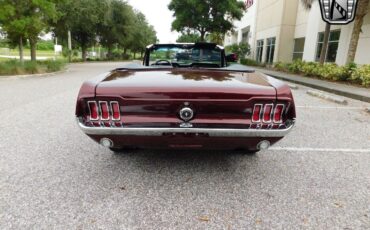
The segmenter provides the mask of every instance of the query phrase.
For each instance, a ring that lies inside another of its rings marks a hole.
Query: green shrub
[[[46,61],[42,64],[46,66],[47,72],[56,72],[61,70],[65,67],[66,63],[64,61],[60,60],[50,60]]]
[[[8,61],[0,62],[0,75],[15,75],[24,74],[25,72],[23,68],[17,60],[10,60]]]
[[[287,63],[279,62],[275,63],[274,68],[279,71],[289,72],[298,74],[302,74],[306,76],[313,77],[317,77],[322,79],[338,81],[353,81],[356,83],[364,85],[366,87],[370,86],[370,65],[365,65],[359,68],[357,66],[355,63],[351,63],[344,66],[339,66],[333,63],[325,63],[324,65],[314,62],[307,62],[299,60],[295,60],[295,61],[291,63]]]
[[[128,54],[123,53],[122,56],[122,57],[123,60],[127,60],[131,59],[131,56]]]
[[[246,55],[249,55],[250,53],[250,45],[248,43],[244,43],[240,42],[239,44],[233,44],[225,47],[226,51],[229,53],[236,53],[238,55],[239,59],[244,59]]]
[[[295,60],[295,61],[287,65],[287,67],[290,73],[291,72],[296,73],[300,73],[302,72],[302,68],[305,63],[304,61],[300,60]]]
[[[318,63],[312,62],[303,62],[302,66],[300,66],[300,72],[308,76],[318,76],[321,67]]]
[[[33,74],[49,72],[54,72],[59,71],[64,68],[65,64],[65,62],[61,60],[53,61],[55,60],[40,61],[34,62],[36,61],[24,61],[24,63],[19,62],[21,61],[15,60],[10,60],[8,61],[4,61],[0,62],[0,75],[14,75],[29,74]]]
[[[63,58],[64,56],[65,58],[69,57],[69,53],[71,52],[71,56],[72,58],[80,56],[79,55],[79,54],[78,50],[74,50],[70,51],[68,49],[64,48],[62,51]]]
[[[261,63],[257,62],[257,61],[252,59],[242,58],[241,60],[240,58],[240,62],[242,65],[253,66],[265,66]]]
[[[368,87],[370,86],[370,65],[364,65],[354,70],[353,69],[353,73],[351,77],[352,80],[363,85],[363,86]]]
[[[279,71],[287,72],[288,70],[288,64],[286,63],[281,62],[277,62],[276,64],[275,62],[274,68]]]
[[[348,71],[346,67],[344,66],[339,66],[333,63],[327,63],[323,65],[317,65],[314,76],[316,76],[324,79],[338,81],[344,81],[348,79]]]
[[[33,61],[26,61],[25,63],[24,61],[23,67],[27,73],[34,74],[41,73],[41,69],[37,62]]]
[[[83,59],[79,57],[72,57],[72,58],[71,62],[74,63],[78,63],[83,62]]]
[[[122,52],[118,50],[114,50],[112,53],[112,56],[113,60],[120,60],[122,57]]]
[[[351,79],[353,73],[357,68],[357,64],[355,63],[350,63],[348,64],[341,68],[343,68],[343,74],[340,78],[339,80],[344,81],[352,80]]]
[[[323,66],[319,66],[318,70],[317,71],[317,75],[322,78],[327,79],[331,79],[331,76],[334,68],[336,68],[338,67],[332,64],[324,64]]]
[[[52,50],[53,52],[54,48],[54,44],[52,40],[45,41],[41,40],[42,41],[38,41],[37,46],[37,50],[42,50],[44,51],[48,50]]]

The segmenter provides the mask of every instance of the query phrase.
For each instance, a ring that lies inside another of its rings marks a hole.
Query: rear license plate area
[[[209,134],[207,133],[173,133],[167,132],[169,133],[163,133],[163,136],[169,137],[173,136],[171,137],[209,137]]]

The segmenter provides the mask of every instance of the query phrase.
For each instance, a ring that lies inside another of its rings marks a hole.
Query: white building
[[[315,1],[311,10],[306,10],[302,5],[300,0],[256,0],[245,15],[241,21],[235,22],[236,28],[235,33],[226,36],[225,41],[225,45],[247,41],[251,46],[251,58],[264,63],[271,63],[281,61],[286,62],[290,62],[294,59],[302,59],[306,61],[317,61],[322,47],[323,33],[325,29],[325,23],[322,19],[318,1]],[[353,27],[353,22],[347,25],[332,25],[329,41],[329,45],[327,55],[327,62],[335,62],[340,65],[345,64]],[[364,19],[362,30],[355,59],[355,62],[359,64],[370,64],[370,13],[368,13]],[[247,40],[244,32],[249,31]]]
[[[242,19],[239,21],[234,22],[236,29],[228,34],[225,39],[225,46],[233,44],[242,42],[250,44],[250,45],[254,43],[255,39],[255,33],[257,14],[256,16],[257,10],[257,4],[253,4],[248,7],[248,8]],[[254,50],[251,50],[250,58],[254,57]]]

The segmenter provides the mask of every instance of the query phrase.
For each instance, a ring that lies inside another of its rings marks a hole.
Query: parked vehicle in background
[[[226,54],[226,58],[227,62],[237,62],[238,60],[239,59],[237,54],[236,53],[232,53],[227,55]]]

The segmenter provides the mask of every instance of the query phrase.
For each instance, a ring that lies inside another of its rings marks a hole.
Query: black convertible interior
[[[225,55],[225,51],[223,47],[213,43],[179,43],[177,44],[156,44],[148,46],[145,53],[143,64],[145,66],[161,67],[162,66],[180,68],[195,68],[199,67],[210,68],[222,68],[227,66],[227,60]]]

